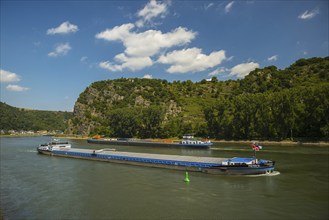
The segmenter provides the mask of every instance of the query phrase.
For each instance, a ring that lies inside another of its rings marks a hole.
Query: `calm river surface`
[[[289,146],[273,145],[263,145],[263,150],[258,153],[259,158],[276,160],[276,169],[282,174],[275,176],[249,177],[223,176],[216,176],[199,173],[189,173],[190,183],[184,183],[185,173],[180,171],[106,163],[102,162],[45,156],[37,153],[36,146],[50,140],[49,137],[1,137],[1,212],[5,219],[328,219],[328,198],[329,148],[325,146],[293,145]],[[168,154],[210,156],[217,157],[251,156],[252,152],[249,146],[244,144],[216,144],[213,148],[207,150],[152,147],[139,147],[117,146],[116,150]],[[70,140],[72,147],[101,149],[110,146],[89,144],[84,140]]]

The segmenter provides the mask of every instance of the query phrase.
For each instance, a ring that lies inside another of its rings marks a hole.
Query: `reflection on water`
[[[276,160],[276,169],[281,175],[265,176],[260,176],[256,178],[233,176],[218,176],[199,173],[189,173],[190,183],[184,183],[185,173],[180,171],[124,165],[93,161],[64,158],[41,155],[36,152],[36,145],[49,141],[48,137],[27,137],[23,138],[1,138],[1,207],[3,215],[9,219],[158,219],[162,218],[171,219],[215,219],[226,218],[247,219],[251,218],[274,219],[328,219],[328,148],[315,146],[287,146],[275,145],[263,146],[263,150],[256,153],[259,158]],[[152,147],[112,146],[88,144],[85,140],[70,140],[73,147],[98,149],[105,148],[115,148],[119,150],[152,153],[222,157],[231,157],[235,156],[248,157],[253,155],[248,145],[238,144],[216,144],[210,149],[195,149]]]

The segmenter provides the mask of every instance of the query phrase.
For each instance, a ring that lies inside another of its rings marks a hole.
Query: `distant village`
[[[64,133],[63,131],[59,130],[48,130],[50,131],[44,130],[34,131],[30,130],[26,131],[27,130],[11,130],[5,131],[7,130],[1,130],[0,133],[2,135],[25,135],[40,135],[44,136],[51,135],[63,135]]]

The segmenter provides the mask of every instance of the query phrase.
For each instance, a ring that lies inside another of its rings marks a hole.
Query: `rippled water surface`
[[[190,180],[188,184],[184,182],[185,172],[163,169],[142,167],[76,159],[53,157],[37,154],[36,145],[49,141],[49,137],[1,137],[1,211],[5,219],[229,219],[328,219],[328,188],[329,158],[328,147],[324,146],[298,145],[285,146],[277,145],[263,145],[263,150],[258,153],[258,158],[276,160],[276,168],[281,174],[276,176],[248,177],[224,176],[217,176],[198,173],[189,173]],[[243,156],[253,156],[249,146],[241,144],[216,144],[211,150],[174,148],[117,146],[116,150],[168,154],[224,157]],[[69,140],[73,147],[99,149],[112,146],[89,144],[84,140]]]

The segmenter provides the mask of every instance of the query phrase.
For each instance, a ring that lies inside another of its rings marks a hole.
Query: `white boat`
[[[71,144],[69,142],[65,141],[61,141],[58,139],[52,139],[52,141],[44,144],[42,144],[37,148],[40,153],[40,151],[44,151],[61,150],[67,150],[71,148]]]
[[[180,141],[180,145],[185,146],[203,147],[209,147],[213,144],[210,140],[206,139],[208,140],[198,140],[194,139],[194,134],[184,134],[183,136],[183,140]]]
[[[141,146],[154,146],[173,147],[178,147],[199,148],[203,148],[205,149],[210,147],[210,146],[214,144],[209,140],[208,139],[204,140],[200,140],[194,139],[194,134],[185,134],[180,142],[169,141],[157,141],[138,139],[125,138],[111,139],[107,139],[91,138],[87,139],[88,144],[89,143],[96,144],[119,145]]]
[[[208,147],[212,145],[213,143],[209,140],[203,140],[205,141],[199,140],[187,139],[183,139],[185,140],[180,141],[180,145],[184,146],[188,146],[203,147]]]

